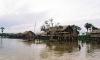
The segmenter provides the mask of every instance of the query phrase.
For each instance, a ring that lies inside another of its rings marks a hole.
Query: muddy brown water
[[[2,38],[4,39],[0,39],[0,60],[100,60],[100,44],[94,43],[89,43],[87,44],[88,43],[74,42],[56,42],[40,41],[37,40],[29,42],[19,39],[14,39]]]

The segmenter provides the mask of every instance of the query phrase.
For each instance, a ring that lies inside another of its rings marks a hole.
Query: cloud
[[[38,28],[41,26],[45,19],[46,20],[48,17],[48,12],[43,12],[41,13],[33,13],[29,14],[31,13],[17,15],[9,15],[1,17],[0,18],[0,26],[6,27],[5,28],[6,32],[11,32],[9,33],[14,32],[21,32],[26,30],[30,30],[35,31],[33,30],[36,22],[36,28]],[[30,28],[30,26],[31,26],[31,27]],[[36,29],[36,30],[37,30],[38,29]],[[38,30],[39,32],[39,29]]]
[[[19,24],[21,25],[16,25],[9,27],[8,31],[6,32],[8,32],[12,33],[10,32],[15,33],[22,32],[32,30],[30,31],[35,31],[32,29],[34,29],[33,25],[34,27],[34,24]]]
[[[3,26],[7,28],[9,32],[12,31],[14,32],[15,30],[16,32],[23,31],[28,29],[32,29],[33,31],[33,28],[27,28],[25,27],[31,26],[35,27],[33,26],[36,20],[37,22],[37,29],[36,29],[37,31],[42,24],[43,24],[44,20],[46,20],[52,17],[54,18],[55,22],[60,22],[61,25],[75,24],[83,27],[84,23],[88,22],[92,23],[96,26],[100,27],[98,22],[100,22],[100,1],[98,0],[8,0],[10,1],[6,0],[0,0],[0,26]],[[19,30],[19,31],[17,30],[18,28]],[[83,30],[85,30],[84,28]]]

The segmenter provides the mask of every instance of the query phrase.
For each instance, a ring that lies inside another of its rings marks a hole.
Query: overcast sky
[[[23,32],[27,30],[30,30],[34,31],[34,26],[36,21],[36,25],[35,32],[39,32],[39,29],[41,25],[42,25],[45,20],[47,20],[52,17],[53,18],[55,22],[59,22],[62,25],[75,24],[83,28],[82,31],[85,31],[84,26],[85,23],[87,22],[91,23],[96,26],[99,27],[100,27],[100,0],[0,0],[0,27],[5,27],[5,32]]]

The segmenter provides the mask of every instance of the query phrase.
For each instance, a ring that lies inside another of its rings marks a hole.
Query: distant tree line
[[[35,34],[34,32],[30,31],[26,31],[22,33],[15,33],[17,34],[11,33],[4,33],[2,34],[1,32],[0,36],[6,37],[9,38],[14,38],[23,39],[30,40],[34,39],[36,35]]]

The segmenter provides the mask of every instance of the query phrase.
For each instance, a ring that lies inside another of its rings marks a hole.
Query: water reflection
[[[56,42],[47,42],[46,44],[48,48],[55,51],[59,51],[64,53],[65,52],[71,53],[72,52],[76,49],[78,48],[78,43],[76,42],[62,42],[64,43]]]
[[[3,38],[1,36],[0,41],[0,48],[2,48],[3,41],[2,40]]]
[[[91,42],[87,43],[86,42],[82,43],[81,41],[71,42],[64,42],[44,40],[38,40],[30,41],[15,39],[4,39],[6,38],[0,40],[0,42],[1,45],[0,46],[4,47],[2,48],[0,48],[0,60],[99,60],[100,58],[100,44],[96,41],[92,41],[91,39]],[[2,42],[3,40],[3,44]]]
[[[88,53],[92,53],[95,52],[95,51],[100,49],[100,42],[99,42],[95,40],[96,41],[92,40],[88,43],[87,44],[87,51]]]
[[[32,46],[30,45],[35,44],[45,44],[46,45],[46,49],[47,48],[50,50],[58,51],[62,52],[66,52],[70,53],[76,50],[82,49],[81,48],[80,46],[79,48],[78,42],[58,42],[60,41],[56,42],[58,41],[51,42],[53,41],[50,41],[46,40],[48,41],[42,40],[38,41],[40,40],[35,40],[33,41],[23,41],[24,44]]]

